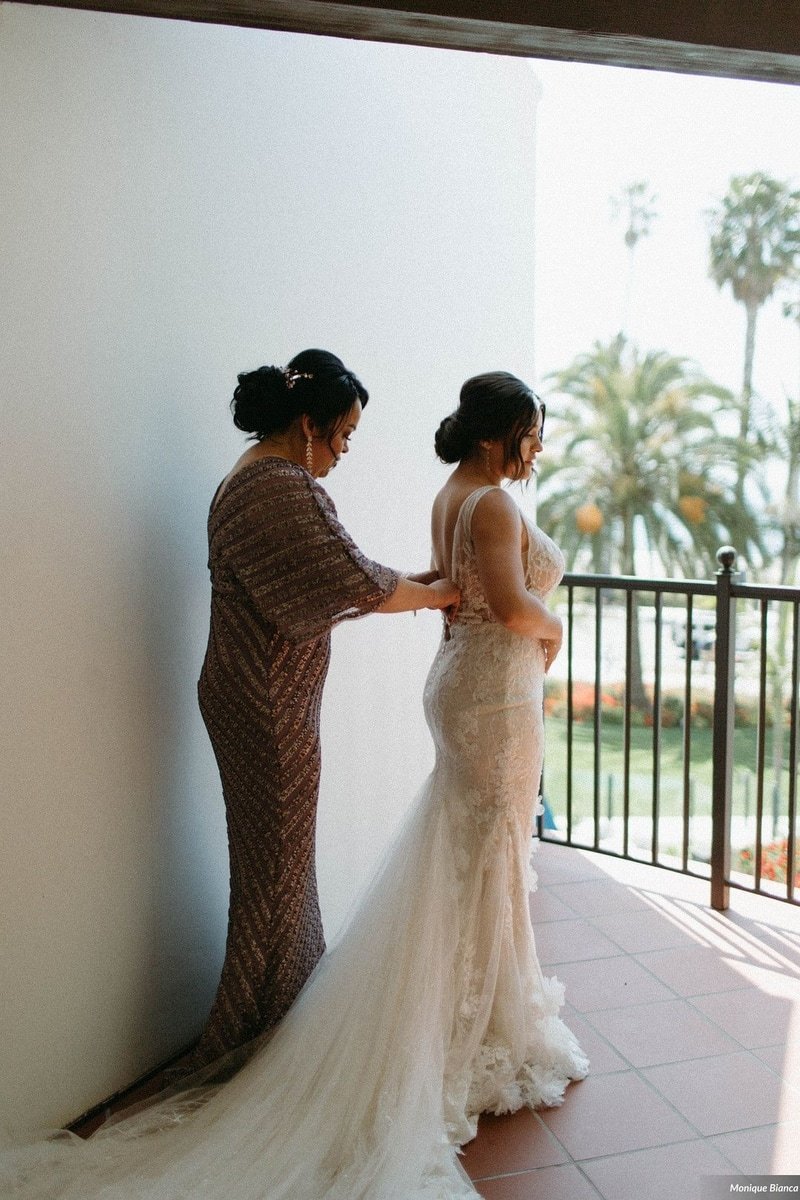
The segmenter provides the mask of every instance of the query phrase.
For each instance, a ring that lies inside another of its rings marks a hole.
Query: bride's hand
[[[559,618],[553,616],[553,636],[540,639],[545,658],[545,673],[547,673],[555,660],[562,646],[563,634],[563,629]]]
[[[541,639],[541,644],[544,652],[545,660],[545,674],[549,672],[550,667],[560,651],[561,643],[561,639]]]

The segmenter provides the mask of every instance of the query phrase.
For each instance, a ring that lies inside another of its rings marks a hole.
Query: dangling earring
[[[305,452],[307,469],[309,474],[313,475],[313,449],[311,436],[309,435],[306,442],[306,448]]]
[[[484,445],[483,450],[484,463],[485,471],[487,477],[491,477],[490,457],[489,447]]]

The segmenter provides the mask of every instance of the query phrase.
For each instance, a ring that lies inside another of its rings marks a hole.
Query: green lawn
[[[659,806],[662,817],[680,816],[683,808],[683,731],[679,728],[661,729]],[[603,817],[609,815],[609,795],[612,815],[621,816],[623,804],[623,729],[621,725],[603,724],[600,751],[600,806]],[[630,811],[633,816],[650,816],[653,808],[653,729],[639,727],[631,729],[630,778]],[[573,728],[573,822],[592,815],[594,786],[594,729],[590,723],[574,723]],[[566,813],[566,720],[548,716],[545,723],[546,739],[544,790],[550,808],[557,817]],[[757,736],[753,727],[735,729],[734,746],[734,790],[733,813],[743,816],[755,813],[756,796]],[[711,815],[712,735],[710,728],[696,728],[692,730],[690,757],[691,811],[694,816]],[[771,734],[767,731],[765,807],[771,803]],[[782,808],[785,812],[788,770],[784,767]]]

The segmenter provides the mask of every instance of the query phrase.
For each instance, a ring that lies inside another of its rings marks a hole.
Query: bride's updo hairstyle
[[[535,424],[540,412],[544,421],[545,406],[538,396],[521,380],[507,372],[491,372],[470,378],[462,385],[458,409],[442,421],[435,435],[435,451],[440,460],[449,464],[461,462],[471,457],[482,440],[502,440],[504,449],[504,470],[510,474],[509,467],[514,466],[514,475],[521,476],[524,472],[524,463],[520,450],[522,439]]]
[[[365,407],[368,400],[368,392],[356,376],[332,353],[318,349],[309,349],[297,354],[286,367],[266,366],[238,375],[238,384],[231,403],[234,425],[258,441],[285,431],[300,415],[307,415],[324,436],[332,437],[356,401]]]

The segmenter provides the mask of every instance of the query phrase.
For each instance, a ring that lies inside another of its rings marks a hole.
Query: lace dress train
[[[542,765],[542,648],[494,623],[480,592],[469,533],[472,514],[485,489],[469,496],[457,521],[454,570],[462,588],[462,609],[449,637],[442,641],[425,688],[425,709],[436,746],[436,762],[387,857],[337,944],[324,955],[290,1012],[237,1076],[217,1089],[163,1102],[85,1141],[60,1136],[0,1156],[2,1193],[31,1200],[340,1200],[472,1200],[477,1195],[458,1161],[457,1147],[474,1136],[479,1113],[561,1103],[568,1082],[586,1075],[588,1062],[558,1013],[563,997],[559,982],[544,978],[537,959],[528,905],[533,808]],[[532,526],[528,528],[528,587],[543,597],[559,579],[564,563],[553,544]]]

